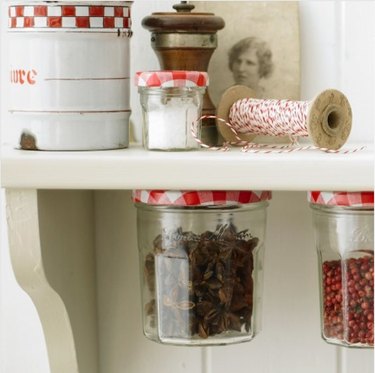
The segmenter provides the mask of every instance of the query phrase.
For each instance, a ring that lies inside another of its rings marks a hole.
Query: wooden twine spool
[[[352,112],[350,104],[345,95],[339,91],[332,89],[328,89],[319,94],[316,98],[309,102],[306,102],[307,112],[301,115],[307,119],[301,125],[306,128],[306,134],[312,141],[315,146],[319,148],[326,148],[332,150],[336,150],[342,147],[345,143],[351,131],[352,123]],[[252,142],[257,135],[249,132],[241,132],[241,128],[235,128],[230,121],[229,116],[232,108],[239,100],[256,98],[255,92],[251,89],[245,86],[238,85],[228,88],[221,98],[217,111],[217,127],[225,141],[234,143],[239,141],[239,139],[243,141]],[[225,122],[229,123],[238,136],[237,136]],[[293,137],[293,133],[283,134],[289,135]],[[259,100],[264,102],[265,100]]]

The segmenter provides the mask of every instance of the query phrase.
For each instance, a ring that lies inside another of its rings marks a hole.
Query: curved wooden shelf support
[[[49,358],[51,373],[98,373],[98,336],[97,338],[95,255],[93,231],[93,200],[91,192],[41,191],[26,189],[8,189],[6,193],[7,213],[11,259],[15,275],[19,284],[31,298],[38,312],[43,327]]]

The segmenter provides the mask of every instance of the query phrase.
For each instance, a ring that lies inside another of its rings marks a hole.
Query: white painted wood
[[[368,144],[365,150],[350,154],[329,154],[319,151],[310,151],[281,154],[258,154],[242,153],[237,149],[226,153],[210,151],[174,152],[156,152],[146,151],[137,146],[124,150],[100,152],[36,152],[18,151],[7,148],[3,150],[2,167],[2,186],[8,188],[83,189],[133,189],[137,188],[204,189],[244,189],[301,190],[317,189],[326,190],[373,190],[374,171],[373,160],[373,145]]]
[[[200,372],[202,352],[200,348],[191,348],[163,346],[147,340],[143,335],[142,330],[141,309],[138,256],[136,237],[136,216],[129,191],[99,191],[95,193],[96,209],[96,236],[97,258],[98,304],[98,316],[100,347],[100,373],[149,373],[153,372],[174,373],[181,373]]]
[[[353,127],[350,138],[355,140],[365,135],[369,138],[374,139],[375,110],[370,110],[366,101],[368,97],[375,97],[375,25],[374,21],[375,17],[375,3],[366,1],[348,1],[344,2],[338,2],[336,6],[340,27],[338,36],[341,44],[339,60],[341,61],[340,68],[340,88],[349,92],[349,98],[358,123],[364,123],[367,121],[373,124],[372,126],[357,126]],[[359,371],[364,372],[374,372],[374,350],[365,350],[338,348],[338,359],[340,366],[340,373],[351,373]]]
[[[366,372],[374,372],[374,353],[373,349],[362,350],[356,349],[352,349],[338,348],[338,354],[340,365],[340,373],[345,373]]]
[[[375,2],[371,1],[337,1],[338,6],[337,17],[340,17],[340,32],[337,36],[341,42],[341,48],[338,67],[341,73],[340,75],[339,88],[346,92],[351,104],[354,115],[355,126],[353,126],[349,141],[357,141],[362,138],[374,139],[375,117],[374,103],[375,97]]]
[[[8,240],[5,205],[5,190],[0,190],[0,217],[1,221],[0,228],[0,255],[1,253],[0,265],[0,372],[25,372],[26,368],[28,373],[39,373],[50,372],[49,367],[47,351],[40,320],[35,307],[31,299],[24,290],[20,287],[15,278],[10,259],[8,247]]]
[[[49,284],[44,269],[41,248],[38,213],[37,190],[14,191],[10,190],[7,193],[7,209],[9,238],[12,262],[16,277],[21,287],[29,294],[37,308],[44,328],[50,360],[51,369],[61,373],[67,371],[78,372],[75,347],[68,315],[64,306],[59,296]],[[58,347],[50,338],[57,338],[56,331],[59,336]]]
[[[313,97],[316,93],[328,88],[338,87],[339,73],[338,51],[339,47],[338,40],[338,33],[342,30],[338,30],[337,17],[335,9],[335,1],[300,1],[300,21],[301,43],[301,96],[304,100]]]
[[[49,356],[51,373],[94,373],[98,372],[98,353],[96,319],[96,299],[95,262],[93,236],[93,202],[91,193],[85,192],[18,190],[9,189],[7,193],[7,217],[11,257],[14,270],[18,283],[28,294],[36,306],[43,328]]]

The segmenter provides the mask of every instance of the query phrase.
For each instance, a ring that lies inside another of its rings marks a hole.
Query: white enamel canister
[[[16,147],[31,150],[94,150],[124,148],[128,146],[130,106],[130,73],[131,1],[123,2],[34,2],[10,2],[9,7],[9,112],[10,124],[17,132],[19,141]]]

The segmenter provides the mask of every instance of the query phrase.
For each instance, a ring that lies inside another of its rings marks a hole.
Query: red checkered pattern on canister
[[[308,201],[314,204],[328,205],[333,206],[363,207],[374,207],[374,192],[370,191],[360,192],[328,192],[312,191],[308,193]]]
[[[83,5],[65,5],[48,4],[44,5],[17,5],[9,6],[8,10],[9,14],[9,29],[39,28],[77,28],[100,29],[114,29],[123,28],[127,29],[131,27],[131,20],[130,7],[123,6]]]
[[[135,78],[135,85],[139,87],[159,87],[163,88],[178,87],[204,87],[208,86],[209,82],[208,74],[206,72],[194,71],[186,71],[175,70],[171,71],[159,71],[137,72]]]
[[[272,196],[270,191],[183,191],[161,190],[133,190],[133,202],[139,202],[151,205],[178,206],[203,206],[226,205],[232,205],[256,203],[261,201],[270,200]]]

